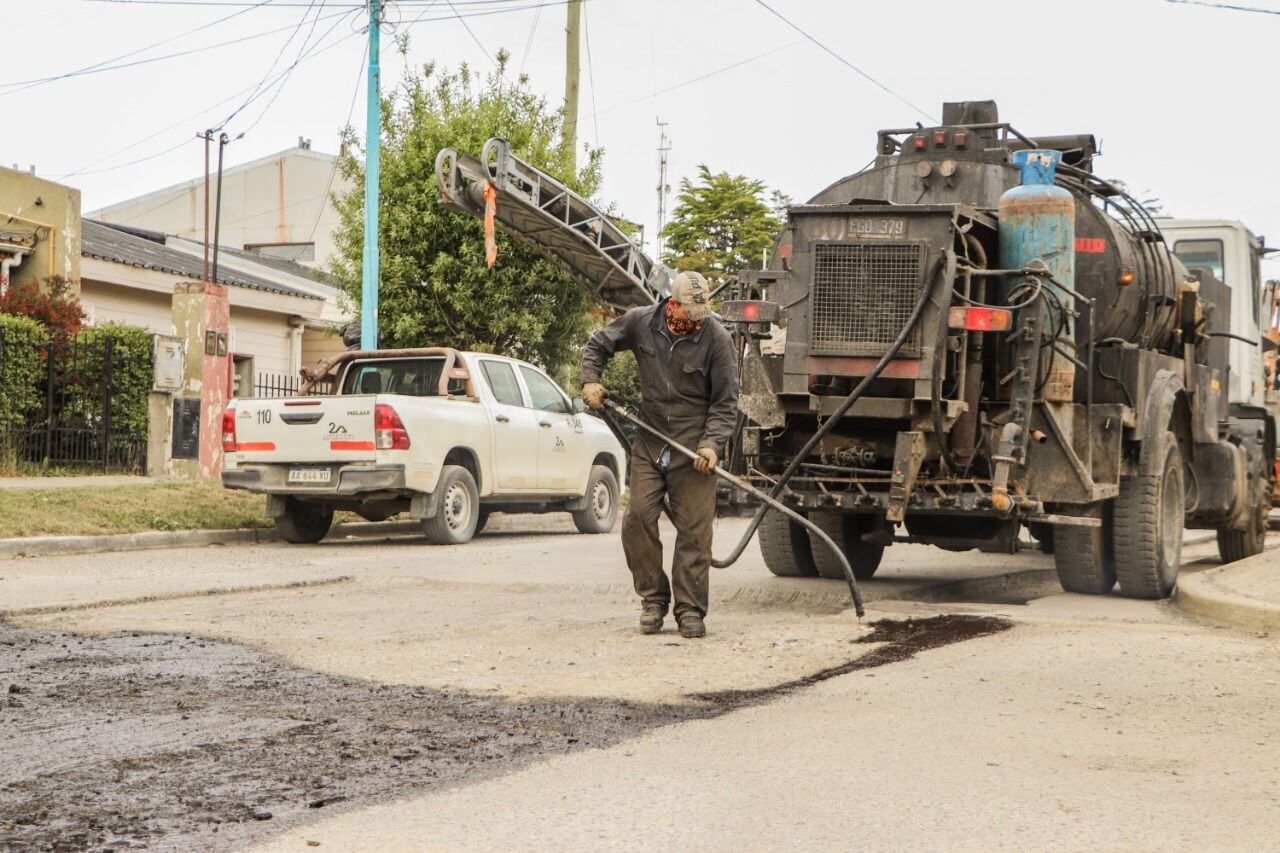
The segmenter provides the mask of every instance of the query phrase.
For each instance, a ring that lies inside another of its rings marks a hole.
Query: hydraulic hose
[[[774,498],[730,473],[717,464],[712,471],[719,477],[733,486],[749,493],[761,500],[766,507],[771,507],[787,516],[804,527],[828,547],[840,563],[851,593],[856,615],[861,618],[866,612],[851,565],[841,549],[824,531],[811,521]],[[673,440],[615,402],[606,399],[604,403],[607,411],[617,414],[651,435],[664,442],[673,449],[692,460],[700,459],[696,452]]]
[[[777,499],[809,454],[849,410],[901,349],[922,316],[924,308],[929,301],[942,268],[954,269],[954,252],[945,250],[936,262],[907,321],[881,358],[794,456],[770,492],[771,501],[763,504],[756,512],[747,530],[730,554],[722,559],[713,559],[711,564],[717,568],[727,568],[739,559],[759,527],[770,508],[777,505]],[[799,514],[788,512],[788,516],[794,519]],[[849,580],[852,589],[855,585],[850,573]],[[829,537],[819,537],[830,544]],[[835,551],[843,557],[842,551]]]

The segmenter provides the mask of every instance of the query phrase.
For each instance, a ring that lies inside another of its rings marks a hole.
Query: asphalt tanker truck
[[[999,120],[994,102],[945,103],[941,125],[879,131],[874,163],[791,208],[768,269],[742,271],[730,285],[721,315],[737,330],[742,347],[741,427],[729,456],[737,473],[816,523],[839,546],[858,579],[874,576],[886,547],[902,542],[1009,553],[1022,547],[1024,529],[1052,551],[1062,587],[1073,592],[1162,599],[1175,588],[1185,528],[1215,529],[1223,559],[1236,560],[1263,549],[1276,460],[1274,419],[1266,407],[1258,265],[1263,244],[1238,223],[1158,221],[1122,187],[1094,173],[1097,144],[1090,134],[1029,137]],[[443,151],[436,167],[444,203],[482,217],[488,200],[498,226],[545,251],[617,311],[662,297],[669,272],[648,258],[599,211],[492,140],[478,160]],[[795,520],[762,507],[757,515],[761,551],[776,575],[842,577],[842,562]]]

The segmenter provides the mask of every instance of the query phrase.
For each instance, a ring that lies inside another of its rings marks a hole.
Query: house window
[[[304,243],[253,243],[244,245],[245,250],[261,256],[280,260],[293,261],[315,261],[315,245],[312,241]]]

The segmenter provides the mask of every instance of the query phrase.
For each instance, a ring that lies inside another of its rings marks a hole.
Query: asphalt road
[[[204,802],[212,817],[175,827],[153,820],[151,846],[371,849],[629,849],[648,844],[693,850],[816,849],[1267,849],[1280,833],[1280,642],[1196,623],[1168,604],[1064,595],[1053,580],[1051,559],[1032,551],[1014,555],[954,554],[918,546],[893,546],[877,579],[865,585],[869,622],[957,614],[985,619],[981,629],[944,632],[910,650],[853,618],[842,582],[772,578],[753,547],[737,566],[714,572],[707,640],[683,642],[672,629],[650,638],[634,631],[638,613],[616,536],[580,536],[560,519],[511,519],[466,546],[433,549],[412,538],[196,549],[0,562],[0,609],[16,630],[118,645],[92,652],[145,662],[147,652],[127,638],[163,637],[188,669],[199,670],[207,647],[218,651],[225,672],[275,666],[269,684],[302,708],[310,690],[351,696],[368,728],[399,731],[396,755],[419,755],[410,735],[428,726],[375,718],[385,704],[397,719],[429,709],[465,708],[444,730],[505,726],[485,747],[453,749],[447,774],[414,757],[423,772],[383,771],[362,752],[347,774],[300,783],[342,791],[322,813],[289,806],[301,794],[279,780],[244,793],[248,811],[238,819]],[[288,738],[287,715],[257,692],[247,702],[263,704],[251,733],[237,729],[226,706],[207,716],[244,786],[277,765],[240,747]],[[77,741],[76,773],[122,761],[105,737]],[[36,768],[0,784],[0,849],[6,798],[34,789]],[[578,721],[543,741],[526,733],[557,716]],[[153,759],[188,754],[171,741],[138,747]],[[726,551],[744,522],[720,521],[717,551]],[[22,678],[23,663],[6,660],[0,643],[0,681]],[[1188,560],[1216,564],[1212,545],[1188,546]],[[165,772],[179,780],[205,769],[169,761]],[[20,710],[12,712],[19,748],[31,746]],[[201,683],[210,694],[249,689],[242,684]],[[328,740],[305,746],[322,765]],[[395,785],[369,783],[381,772],[404,778]],[[493,752],[513,735],[528,748]],[[484,721],[466,724],[478,702]],[[392,691],[382,702],[363,689]],[[130,715],[127,702],[106,714]]]

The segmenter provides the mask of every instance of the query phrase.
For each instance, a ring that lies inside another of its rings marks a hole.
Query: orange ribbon
[[[498,254],[495,232],[496,202],[496,195],[494,186],[492,182],[488,182],[484,190],[485,208],[484,224],[485,242],[485,255],[487,267],[492,268]]]

